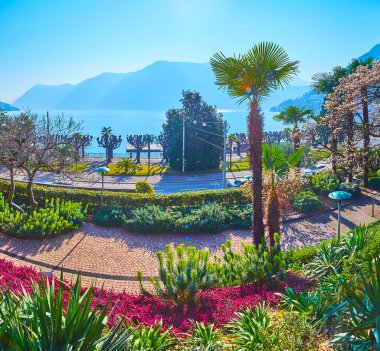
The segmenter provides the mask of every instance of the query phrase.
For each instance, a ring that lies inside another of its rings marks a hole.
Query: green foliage
[[[126,211],[123,209],[119,207],[104,207],[99,209],[93,217],[94,223],[100,226],[111,227],[121,227],[123,223],[123,215],[124,217]]]
[[[215,203],[210,203],[202,206],[185,212],[183,217],[178,219],[175,224],[177,232],[219,232],[227,227],[226,219],[227,221],[228,214],[227,210],[219,204]]]
[[[321,208],[322,207],[322,203],[318,197],[311,191],[303,191],[299,193],[292,199],[292,205],[294,209],[300,212],[310,212],[315,211]]]
[[[253,244],[246,244],[242,243],[242,252],[237,252],[232,249],[231,241],[228,241],[220,247],[223,253],[223,259],[218,261],[220,265],[219,272],[219,281],[221,285],[235,285],[240,284],[253,283],[277,276],[280,280],[284,280],[286,270],[292,260],[293,251],[289,250],[285,252],[281,252],[280,239],[279,235],[275,232],[274,236],[275,246],[268,248],[265,243],[261,243],[258,247]]]
[[[181,102],[183,106],[179,109],[171,109],[166,112],[166,120],[163,125],[163,131],[167,144],[166,150],[170,167],[175,170],[182,170],[182,137],[183,123],[185,120],[185,167],[186,171],[213,169],[218,169],[222,155],[223,145],[223,125],[222,114],[218,113],[215,107],[207,104],[198,92],[182,91],[182,97]]]
[[[158,251],[156,255],[159,262],[159,278],[151,277],[151,282],[157,295],[165,299],[173,300],[178,303],[190,303],[194,301],[196,294],[200,291],[210,289],[216,286],[217,282],[216,266],[210,262],[210,250],[198,250],[194,247],[181,244],[173,250],[169,243],[165,248],[165,256],[162,251]],[[142,274],[140,270],[137,275],[142,293],[149,295],[151,294],[143,287],[142,280]]]
[[[180,208],[186,208],[192,206],[198,206],[208,202],[216,202],[223,205],[242,204],[249,203],[252,199],[240,189],[229,189],[227,190],[212,190],[197,192],[190,192],[171,194],[154,194],[156,195],[120,192],[104,191],[104,206],[111,206],[124,208],[129,207],[139,207],[148,205],[169,206],[174,206]],[[34,185],[34,194],[37,202],[44,202],[45,199],[58,198],[68,201],[81,202],[84,206],[88,206],[89,213],[94,213],[102,207],[101,202],[101,192],[93,190],[74,189],[59,187],[54,187]],[[16,199],[20,202],[28,202],[26,187],[26,183],[16,182]],[[0,192],[6,195],[8,194],[10,182],[5,180],[0,180]]]
[[[127,214],[122,219],[123,223],[123,227],[128,230],[134,232],[157,233],[173,231],[175,223],[174,216],[175,216],[175,212],[169,209],[165,209],[155,205],[143,207],[133,209]]]
[[[327,315],[326,318],[340,312],[339,321],[343,332],[338,335],[334,340],[335,344],[340,345],[347,349],[361,350],[365,351],[380,349],[380,257],[377,257],[370,266],[368,275],[361,271],[359,272],[360,286],[358,289],[353,289],[351,285],[344,282],[342,282],[345,292],[346,300]]]
[[[126,328],[130,333],[131,335],[128,340],[128,343],[131,347],[126,350],[137,351],[161,351],[171,349],[175,342],[175,340],[170,333],[171,328],[163,329],[162,322],[155,322],[152,326],[148,326],[140,325],[135,328],[132,326],[126,326]]]
[[[310,185],[313,191],[318,194],[322,194],[326,195],[334,190],[339,183],[339,179],[331,172],[320,172],[322,173],[317,173],[311,176],[310,177]]]
[[[326,149],[321,149],[323,150],[311,150],[309,151],[309,155],[312,161],[310,162],[313,164],[330,157],[331,155],[331,151]]]
[[[191,350],[210,351],[214,351],[221,350],[224,344],[221,340],[221,331],[212,324],[205,325],[204,323],[196,322],[192,321],[192,334],[187,334],[184,344],[191,348]]]
[[[373,177],[369,178],[368,182],[368,186],[371,188],[378,190],[380,189],[380,176],[375,176],[377,177]]]
[[[45,207],[38,209],[31,214],[27,213],[22,213],[11,208],[5,201],[4,197],[0,194],[0,227],[7,234],[26,238],[31,237],[43,237],[61,234],[69,231],[73,229],[77,229],[81,223],[85,221],[85,217],[86,209],[82,210],[82,205],[77,202],[73,202],[57,199],[46,200]]]
[[[121,172],[125,174],[135,174],[137,170],[141,169],[141,167],[134,159],[130,158],[124,158],[116,164],[116,169]]]
[[[63,281],[63,275],[58,284],[53,280],[51,284],[46,279],[44,284],[34,284],[30,293],[14,294],[8,291],[3,297],[3,303],[0,309],[0,324],[4,337],[0,339],[1,350],[29,350],[33,351],[48,350],[66,350],[79,351],[83,350],[96,351],[116,351],[128,347],[130,334],[122,330],[118,326],[112,329],[107,328],[108,308],[108,301],[102,306],[92,304],[93,297],[92,288],[82,290],[80,277],[78,277],[73,287],[68,290],[67,302],[64,302],[66,285]]]
[[[229,227],[239,229],[243,229],[250,228],[252,224],[252,206],[250,205],[232,205],[227,208],[228,214]]]
[[[345,182],[338,184],[335,189],[335,190],[339,191],[343,191],[347,192],[351,194],[352,198],[356,198],[360,196],[361,193],[359,184],[346,182]]]
[[[232,342],[233,347],[241,351],[264,350],[272,350],[279,345],[279,334],[274,330],[268,308],[265,304],[259,303],[254,310],[248,308],[240,312],[236,313],[236,318],[232,319],[230,326],[231,331],[234,335]]]
[[[152,186],[149,182],[145,181],[140,181],[136,183],[136,193],[153,194],[154,194],[154,190]]]

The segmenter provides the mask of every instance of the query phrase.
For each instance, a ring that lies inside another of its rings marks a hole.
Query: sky
[[[158,60],[176,61],[207,62],[213,53],[221,51],[227,55],[246,52],[256,43],[263,41],[272,41],[282,46],[288,53],[291,59],[300,61],[300,78],[310,80],[314,73],[328,71],[334,66],[347,64],[351,59],[369,51],[374,45],[380,43],[380,0],[176,0],[0,0],[0,101],[11,102],[35,84],[51,84],[76,83],[104,72],[127,72],[139,70]]]

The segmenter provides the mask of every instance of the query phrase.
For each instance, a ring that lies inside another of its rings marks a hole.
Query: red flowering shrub
[[[202,292],[198,296],[196,305],[190,306],[170,304],[157,297],[148,297],[141,295],[103,291],[93,287],[94,295],[93,305],[104,306],[108,298],[110,299],[110,310],[114,309],[109,322],[112,326],[119,317],[132,323],[140,323],[150,326],[156,321],[162,320],[165,329],[173,324],[173,332],[180,332],[189,330],[191,326],[189,319],[207,323],[215,323],[217,327],[227,323],[234,317],[234,312],[238,311],[243,307],[254,306],[261,301],[265,301],[271,305],[276,305],[280,299],[275,292],[285,292],[285,288],[289,286],[296,291],[300,291],[310,286],[311,282],[295,275],[288,274],[285,282],[272,282],[230,287],[222,287]],[[0,288],[20,292],[23,286],[29,292],[32,281],[40,282],[40,275],[35,269],[28,267],[18,267],[6,260],[0,260]],[[48,278],[49,280],[58,278]]]

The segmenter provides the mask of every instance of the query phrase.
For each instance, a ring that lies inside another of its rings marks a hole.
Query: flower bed
[[[95,295],[93,303],[95,306],[100,296],[100,306],[106,305],[107,298],[110,298],[110,309],[115,308],[108,324],[113,325],[121,317],[125,320],[150,326],[156,321],[162,320],[165,328],[173,325],[173,332],[180,332],[189,330],[191,326],[189,319],[209,323],[215,323],[217,327],[225,324],[243,307],[254,306],[261,301],[266,301],[273,306],[278,303],[279,299],[275,292],[284,292],[287,285],[298,291],[303,290],[310,285],[310,281],[288,273],[286,281],[281,283],[263,283],[252,285],[244,285],[233,287],[226,287],[200,292],[196,305],[186,308],[185,306],[166,303],[161,298],[131,294],[124,292],[118,293],[103,291],[97,288],[93,288]],[[0,285],[1,289],[9,289],[19,293],[23,287],[26,291],[30,291],[31,281],[40,281],[40,275],[35,269],[25,266],[19,267],[6,260],[0,260]]]

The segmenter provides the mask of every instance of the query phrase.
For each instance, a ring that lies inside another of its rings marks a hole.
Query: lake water
[[[67,110],[63,111],[49,110],[50,115],[63,114],[66,116],[71,116],[77,121],[83,121],[83,133],[93,135],[94,139],[91,145],[86,150],[86,152],[95,153],[104,153],[104,149],[98,146],[95,138],[100,135],[100,132],[103,127],[111,127],[114,133],[122,136],[123,141],[120,147],[114,152],[119,153],[125,152],[126,144],[125,139],[127,134],[151,134],[158,135],[162,128],[162,124],[165,119],[165,111],[119,110],[77,110],[73,111]],[[222,113],[230,126],[229,133],[242,132],[246,132],[247,128],[247,116],[248,112],[245,110],[223,110]],[[265,120],[264,130],[269,131],[278,131],[283,129],[283,125],[272,118],[275,113],[264,110]],[[46,113],[46,111],[33,111],[39,113]]]

